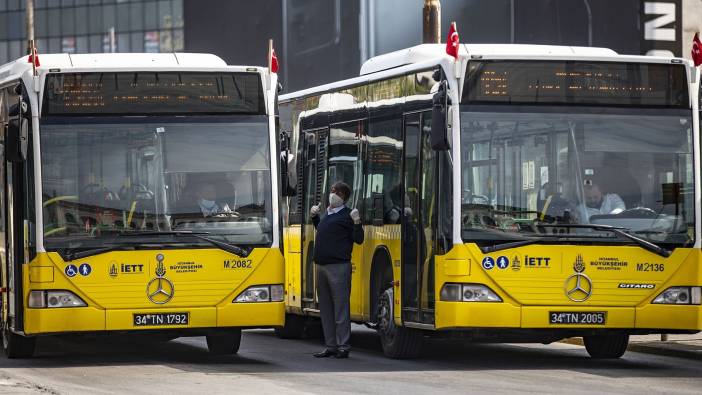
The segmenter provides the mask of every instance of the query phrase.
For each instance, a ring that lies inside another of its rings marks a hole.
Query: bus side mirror
[[[20,116],[13,119],[8,122],[7,128],[5,150],[6,150],[5,155],[8,161],[15,163],[26,161],[27,156],[28,134],[28,121],[24,118]]]
[[[432,101],[432,112],[431,135],[431,149],[439,151],[444,151],[449,149],[448,133],[447,126],[447,98],[446,83],[442,82],[439,87],[438,91],[434,95]]]

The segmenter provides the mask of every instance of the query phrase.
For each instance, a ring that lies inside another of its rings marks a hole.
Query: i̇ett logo
[[[147,297],[152,303],[159,304],[164,304],[171,300],[174,294],[174,285],[169,279],[165,277],[166,271],[165,266],[163,262],[164,258],[163,254],[158,253],[156,257],[157,263],[158,261],[155,271],[156,277],[151,279],[147,285],[146,290]]]

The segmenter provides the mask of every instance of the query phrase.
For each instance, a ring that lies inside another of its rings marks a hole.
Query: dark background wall
[[[419,44],[422,36],[422,0],[184,0],[185,51],[212,52],[222,57],[230,64],[266,65],[267,38],[273,38],[281,66],[281,79],[287,92],[358,75],[361,62],[372,56]],[[661,27],[676,29],[677,42],[657,43],[644,40],[644,23],[661,15],[646,15],[643,11],[648,0],[442,0],[442,29],[444,36],[451,21],[457,21],[462,43],[513,43],[594,46],[607,47],[626,54],[645,54],[649,49],[663,48],[680,56],[681,0],[655,0],[656,3],[674,3],[677,8],[676,22]]]

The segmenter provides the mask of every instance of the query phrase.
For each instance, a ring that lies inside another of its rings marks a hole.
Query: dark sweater
[[[364,233],[361,224],[354,224],[350,216],[350,208],[344,207],[337,213],[331,215],[327,214],[320,220],[319,214],[313,218],[313,223],[317,231],[316,232],[314,252],[314,262],[321,265],[339,263],[350,263],[352,253],[353,243],[362,244],[364,240]]]

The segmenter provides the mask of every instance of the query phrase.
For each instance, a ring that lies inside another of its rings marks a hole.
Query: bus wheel
[[[205,336],[209,352],[216,355],[223,355],[236,354],[239,350],[241,339],[241,329],[235,329],[225,333],[219,333]]]
[[[395,325],[393,313],[393,288],[388,288],[379,296],[377,315],[378,321],[377,330],[379,334],[383,350],[385,355],[391,358],[401,359],[418,357],[421,351],[422,343],[422,335],[421,331],[413,328],[399,327]]]
[[[278,338],[285,339],[302,339],[305,333],[306,321],[306,317],[298,315],[286,313],[285,316],[285,322],[284,326],[275,328],[275,333]]]
[[[34,354],[36,343],[36,338],[32,337],[26,337],[11,333],[7,328],[0,331],[2,334],[2,342],[4,354],[11,359],[31,358]]]
[[[625,352],[627,348],[629,339],[629,335],[595,335],[591,336],[584,336],[583,338],[586,350],[592,358],[605,359],[613,359],[620,358]]]

